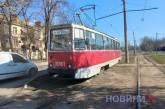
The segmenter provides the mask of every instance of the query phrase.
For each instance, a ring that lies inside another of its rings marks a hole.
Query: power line
[[[145,9],[140,9],[128,10],[125,12],[132,12],[145,11],[154,10],[159,8],[147,8]],[[114,13],[113,13],[109,15],[97,18],[96,19],[96,20],[100,20],[108,17],[114,16],[120,14],[122,14],[124,12],[122,11]]]

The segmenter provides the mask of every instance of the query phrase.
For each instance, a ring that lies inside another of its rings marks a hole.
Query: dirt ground
[[[145,59],[144,56],[139,56],[140,64],[141,64],[140,68],[141,76],[141,87],[142,95],[150,96],[154,96],[155,97],[151,103],[147,104],[143,104],[143,109],[164,109],[165,105],[165,74],[161,71],[162,69],[162,67],[160,71],[160,68],[155,66],[150,62]],[[146,66],[147,65],[149,66]]]
[[[119,108],[127,109],[131,109],[135,107],[135,103],[112,103],[106,102],[106,96],[117,95],[134,95],[135,90],[136,86],[136,77],[134,76],[136,73],[134,67],[124,66],[114,66],[103,73],[97,76],[92,78],[85,81],[80,81],[61,79],[51,78],[47,76],[41,77],[36,80],[30,84],[30,89],[23,90],[21,94],[23,94],[16,97],[7,98],[11,100],[13,100],[6,104],[1,106],[1,109],[10,109],[12,106],[12,109],[23,109],[21,108],[27,109],[31,108],[32,109],[65,109],[98,109],[102,108],[107,109],[121,109]],[[6,103],[1,103],[4,104]]]
[[[134,96],[136,94],[137,76],[136,78],[137,72],[136,62],[133,64],[118,64],[100,74],[90,79],[81,81],[77,81],[68,79],[53,78],[46,75],[42,76],[38,78],[30,84],[28,89],[22,89],[21,87],[5,89],[1,87],[0,92],[3,91],[0,95],[0,109],[135,109],[136,103],[134,102],[123,103],[121,102],[106,102],[107,96],[111,96],[130,95]],[[144,58],[143,55],[138,56],[140,65],[141,79],[141,89],[142,95],[152,95],[156,97],[155,101],[151,103],[142,103],[142,109],[163,109],[165,106],[165,78],[164,80],[165,75],[156,67],[150,62]],[[2,93],[4,92],[13,90],[21,91],[13,96],[8,96]]]

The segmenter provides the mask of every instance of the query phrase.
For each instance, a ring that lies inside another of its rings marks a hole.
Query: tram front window
[[[70,29],[59,29],[57,30],[53,30],[51,31],[50,44],[50,48],[52,51],[57,50],[57,51],[59,50],[62,51],[60,50],[64,51],[67,51],[72,49],[71,36],[71,34]]]

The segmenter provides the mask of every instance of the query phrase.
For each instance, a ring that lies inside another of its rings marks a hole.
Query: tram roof
[[[101,32],[95,29],[88,27],[84,25],[74,24],[75,23],[71,23],[67,24],[63,24],[55,25],[51,27],[52,29],[55,28],[62,28],[71,27],[75,27],[85,29],[87,29],[96,33],[100,33],[105,35],[119,42],[119,40],[118,39],[103,32]]]

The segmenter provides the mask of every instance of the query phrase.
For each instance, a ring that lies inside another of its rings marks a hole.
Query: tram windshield
[[[51,31],[50,42],[50,50],[53,51],[57,51],[55,50],[60,51],[58,50],[63,51],[67,51],[72,49],[72,45],[71,41],[72,37],[71,38],[71,33],[70,29],[56,29]]]

